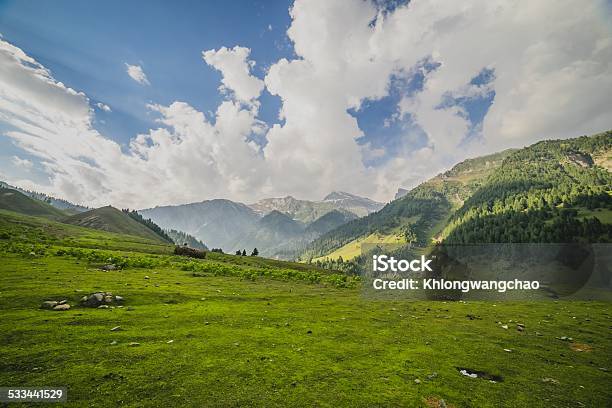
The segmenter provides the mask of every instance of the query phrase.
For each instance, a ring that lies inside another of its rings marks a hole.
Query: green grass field
[[[206,260],[192,260],[171,255],[171,248],[139,238],[89,230],[4,212],[0,213],[0,306],[3,316],[0,328],[0,386],[67,386],[69,406],[77,407],[330,406],[382,406],[437,407],[442,398],[448,407],[603,407],[612,405],[611,377],[612,361],[612,307],[609,303],[556,301],[532,303],[423,302],[375,301],[362,298],[359,281],[302,264],[210,253]],[[94,309],[78,306],[81,296],[98,291],[109,291],[126,298],[122,308]],[[74,307],[64,312],[38,309],[42,301],[66,299]],[[458,367],[489,373],[497,382],[461,375]],[[120,270],[102,271],[99,267],[108,261],[125,266]],[[525,331],[517,331],[516,322],[525,324]]]
[[[330,260],[336,260],[341,257],[345,260],[350,260],[362,254],[362,244],[398,244],[405,243],[404,237],[399,234],[388,234],[372,233],[370,235],[358,238],[348,243],[327,255],[315,258],[312,259],[312,262]]]

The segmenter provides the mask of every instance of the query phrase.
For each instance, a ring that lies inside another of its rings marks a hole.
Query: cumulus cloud
[[[100,109],[106,112],[110,112],[112,111],[110,107],[103,103],[99,102],[95,105]]]
[[[202,52],[204,62],[221,73],[222,90],[227,96],[210,118],[184,102],[177,101],[166,106],[153,103],[148,108],[158,116],[158,126],[133,138],[126,149],[92,127],[92,111],[87,96],[56,81],[46,68],[7,41],[0,41],[0,120],[9,130],[4,134],[31,156],[36,156],[49,176],[49,184],[31,187],[89,205],[111,204],[141,208],[152,205],[195,201],[216,197],[250,201],[267,196],[292,195],[316,200],[332,190],[345,190],[383,200],[392,198],[398,186],[410,187],[459,160],[506,147],[524,145],[545,138],[565,138],[612,128],[609,107],[612,102],[612,38],[600,3],[547,0],[511,4],[496,0],[412,2],[391,12],[381,11],[373,1],[351,1],[297,0],[290,11],[292,22],[287,33],[297,56],[272,63],[263,80],[253,75],[249,49],[239,46]],[[391,121],[410,121],[407,129],[418,128],[426,140],[418,145],[408,130],[393,152],[374,144],[358,144],[364,134],[352,112],[360,110],[366,101],[375,102],[391,94],[394,76],[408,79],[417,72],[423,75],[421,88],[402,94]],[[280,115],[284,121],[268,127],[258,119],[259,97],[264,87],[282,100]],[[477,99],[494,93],[494,101],[479,127],[474,128],[463,105],[444,101]],[[149,84],[140,66],[126,66],[131,77],[141,83]],[[485,69],[495,73],[489,82],[475,84],[472,80]],[[254,133],[265,137],[268,143],[262,148],[249,141]],[[375,167],[364,164],[392,153],[392,158]],[[435,69],[422,70],[423,61],[433,61]]]
[[[137,65],[131,65],[127,63],[125,63],[126,69],[127,74],[135,81],[142,85],[150,85],[150,83],[148,79],[141,66]]]
[[[16,166],[24,169],[27,170],[31,169],[33,166],[33,162],[27,159],[23,159],[17,156],[12,156],[12,163]]]
[[[304,167],[312,179],[322,180],[331,175],[338,188],[350,188],[356,184],[381,199],[391,197],[398,184],[410,186],[461,159],[511,146],[520,146],[545,138],[563,138],[596,132],[612,127],[612,121],[606,111],[612,100],[609,90],[612,84],[612,35],[602,16],[606,14],[601,3],[578,4],[571,1],[548,1],[512,3],[502,1],[412,2],[389,13],[380,11],[370,2],[298,1],[291,8],[292,23],[288,32],[298,58],[273,65],[265,79],[268,89],[283,99],[282,113],[286,120],[285,125],[272,127],[265,157],[290,168],[307,156],[317,158]],[[390,77],[412,72],[425,60],[431,60],[437,67],[426,73],[422,90],[404,96],[398,105],[398,117],[412,120],[428,137],[427,147],[411,147],[408,134],[405,148],[396,152],[396,157],[375,171],[363,167],[354,141],[362,133],[346,109],[357,108],[366,100],[375,101],[389,94]],[[472,126],[463,106],[441,103],[448,97],[476,98],[494,90],[496,97],[476,137],[468,138]],[[489,85],[469,84],[484,68],[495,72],[494,78]]]
[[[262,80],[250,74],[251,68],[255,66],[255,62],[248,59],[250,53],[250,49],[244,47],[236,46],[231,49],[223,47],[217,50],[210,50],[202,52],[202,57],[206,63],[222,73],[222,80],[221,91],[228,92],[235,97],[236,100],[249,104],[253,104],[264,88],[264,84]]]
[[[55,81],[47,70],[17,47],[3,41],[0,46],[0,121],[11,130],[4,133],[19,147],[30,154],[38,157],[49,178],[49,183],[40,185],[16,179],[16,184],[40,191],[61,196],[71,201],[98,206],[110,203],[117,206],[137,208],[170,203],[196,201],[211,197],[247,199],[254,189],[260,189],[265,180],[264,172],[259,169],[262,158],[261,153],[246,140],[260,125],[253,112],[234,101],[224,101],[216,110],[213,125],[203,114],[184,102],[174,102],[168,106],[152,105],[148,108],[159,116],[159,127],[134,137],[127,152],[118,143],[100,134],[92,125],[92,114],[87,97]]]

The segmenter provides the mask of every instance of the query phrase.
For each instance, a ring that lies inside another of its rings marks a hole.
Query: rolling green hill
[[[7,188],[0,188],[0,209],[6,210],[28,215],[45,217],[46,218],[58,220],[64,218],[67,214],[60,210],[46,203],[29,197],[16,190]]]
[[[125,213],[111,206],[106,206],[74,215],[63,220],[64,223],[90,228],[111,232],[126,234],[142,237],[162,242],[168,242],[152,230],[144,225],[133,219]]]
[[[425,182],[377,212],[334,229],[311,243],[301,256],[302,260],[331,258],[350,253],[353,258],[359,253],[354,247],[366,238],[374,236],[405,235],[407,230],[415,233],[417,246],[425,246],[432,242],[461,243],[522,242],[607,242],[611,241],[612,177],[610,170],[610,155],[612,151],[612,130],[600,134],[565,140],[544,141],[519,150],[510,150],[461,162],[448,171]]]

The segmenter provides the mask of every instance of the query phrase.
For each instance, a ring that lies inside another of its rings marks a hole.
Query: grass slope
[[[44,202],[30,198],[18,191],[13,189],[5,188],[0,187],[0,209],[16,212],[28,215],[45,217],[46,218],[59,220],[60,219],[66,217],[67,214],[60,210]]]
[[[165,241],[149,228],[136,221],[121,211],[111,206],[106,206],[74,215],[64,220],[65,223],[106,231],[137,236],[163,242]]]
[[[362,244],[400,244],[406,242],[404,237],[399,234],[385,234],[373,233],[367,236],[358,238],[348,243],[329,254],[324,256],[312,259],[312,262],[323,261],[327,259],[332,260],[338,260],[341,256],[343,260],[350,260],[362,254]]]
[[[609,303],[581,302],[497,303],[371,301],[363,298],[356,282],[342,281],[309,265],[210,253],[206,260],[192,260],[163,254],[169,247],[130,237],[71,226],[0,211],[0,307],[4,313],[0,325],[0,383],[9,386],[67,385],[69,406],[201,407],[206,406],[436,406],[441,398],[447,406],[534,407],[565,406],[611,406],[612,392],[609,388],[612,359],[610,330],[612,307]],[[89,309],[76,306],[81,295],[101,290],[125,297],[125,308]],[[66,312],[43,311],[37,308],[46,299],[67,299],[74,307]],[[501,383],[463,376],[456,367],[464,367],[504,377]],[[124,264],[124,269],[104,272],[97,267],[108,259]],[[124,243],[123,251],[108,251],[108,242]],[[525,332],[516,331],[515,322],[525,323]],[[95,237],[99,237],[99,249],[91,249]],[[574,343],[556,339],[563,336],[572,337]],[[498,322],[509,324],[507,331]]]

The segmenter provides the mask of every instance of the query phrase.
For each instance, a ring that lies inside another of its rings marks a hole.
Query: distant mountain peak
[[[346,199],[363,198],[365,197],[360,197],[353,194],[341,191],[333,191],[322,199],[324,200],[322,201],[328,201]]]

